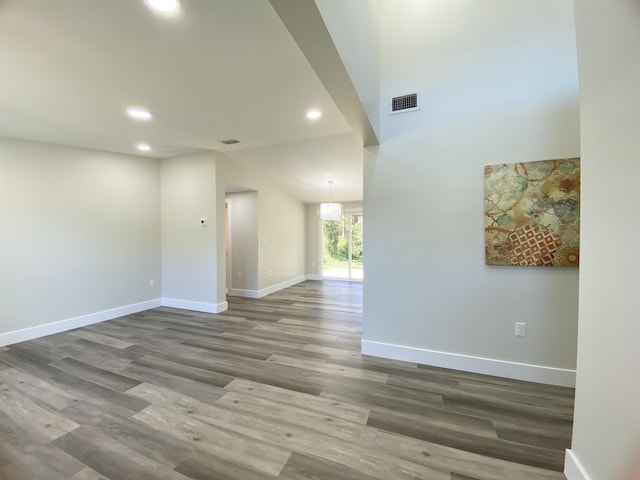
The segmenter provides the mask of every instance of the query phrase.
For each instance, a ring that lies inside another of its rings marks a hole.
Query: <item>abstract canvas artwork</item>
[[[487,265],[540,266],[566,266],[577,267],[579,263],[580,201],[580,158],[571,158],[485,166],[485,257]]]

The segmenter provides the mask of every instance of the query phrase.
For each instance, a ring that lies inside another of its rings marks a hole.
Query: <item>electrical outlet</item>
[[[523,337],[526,336],[526,323],[520,322],[516,322],[515,325],[515,336]]]
[[[149,287],[151,288],[155,287],[155,282],[153,279],[149,281]]]
[[[272,277],[273,273],[272,270],[269,270],[268,272],[268,276],[271,277]]]
[[[240,270],[237,274],[238,279],[239,278],[243,278],[243,274]]]

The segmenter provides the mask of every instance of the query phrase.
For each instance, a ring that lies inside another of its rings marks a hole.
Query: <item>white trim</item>
[[[259,291],[257,290],[239,289],[232,288],[228,288],[227,296],[228,295],[229,296],[249,298],[253,298],[255,299],[259,298]]]
[[[590,480],[591,478],[587,473],[583,466],[578,459],[571,449],[566,449],[565,462],[564,473],[568,480]]]
[[[84,315],[70,318],[45,324],[0,334],[0,346],[3,346],[30,340],[70,330],[135,313],[158,307],[161,305],[160,299],[154,299],[137,303]]]
[[[316,225],[316,274],[322,279],[323,265],[324,239],[323,236],[323,223],[318,214]]]
[[[575,387],[575,370],[562,369],[507,361],[431,350],[366,340],[361,341],[361,350],[363,354],[445,368],[534,382],[567,387]]]
[[[306,280],[306,276],[302,275],[294,278],[265,288],[258,291],[258,297],[256,298],[261,298],[265,296],[276,292],[294,285],[302,282]]]
[[[231,288],[228,289],[228,295],[249,298],[253,298],[257,299],[284,289],[307,280],[308,275],[304,275],[276,284],[275,284],[260,290],[237,289]]]
[[[217,304],[193,301],[171,298],[163,298],[161,300],[161,306],[166,307],[188,310],[215,314],[223,312],[228,309],[228,303],[225,301]]]
[[[337,281],[352,282],[363,283],[363,279],[357,278],[334,277],[328,276],[322,276],[321,279],[324,280]]]
[[[315,274],[308,274],[305,276],[306,280],[310,280],[319,281],[323,280],[323,278],[321,275]]]

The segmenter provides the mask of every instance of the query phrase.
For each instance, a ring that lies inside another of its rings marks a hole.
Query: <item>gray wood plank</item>
[[[48,441],[37,441],[36,436],[29,435],[32,430],[29,424],[25,425],[24,419],[8,415],[4,411],[0,411],[0,454],[3,459],[3,464],[0,470],[9,478],[14,478],[22,480],[33,478],[43,479],[68,478],[83,469],[83,464],[59,449]]]
[[[32,400],[6,384],[0,384],[0,411],[9,417],[23,428],[27,436],[32,438],[39,443],[47,443],[77,428],[78,424],[54,411],[48,409],[39,405]]]
[[[327,415],[357,423],[365,424],[369,414],[369,409],[345,402],[341,402],[303,393],[280,388],[270,385],[249,381],[242,379],[236,379],[224,388],[226,390],[250,396],[256,396],[262,399],[302,408],[314,412]]]
[[[187,477],[132,450],[105,434],[98,428],[92,426],[85,425],[55,440],[54,444],[95,471],[107,477],[111,480],[189,480]]]
[[[571,440],[574,390],[361,355],[362,285],[333,281],[307,281],[260,299],[229,297],[229,311],[218,315],[162,307],[0,349],[0,478],[47,480],[60,478],[82,480],[145,478],[243,480],[279,479],[439,480],[561,480],[564,449]]]
[[[140,454],[168,468],[172,469],[185,460],[190,458],[196,451],[195,446],[171,436],[158,435],[156,430],[143,423],[129,417],[125,418],[112,415],[89,403],[82,401],[61,411],[67,416],[79,424],[96,427],[103,433],[127,448]]]
[[[214,385],[193,380],[140,365],[135,364],[121,371],[123,374],[141,381],[164,387],[184,393],[194,398],[200,399],[204,401],[215,401],[225,393],[223,389]]]
[[[161,354],[156,353],[151,355],[146,355],[135,360],[133,364],[142,366],[162,372],[203,383],[222,388],[232,381],[235,377],[216,372],[209,369],[203,369],[189,364],[181,363],[179,356],[169,355],[160,357]]]
[[[40,405],[55,411],[58,411],[70,405],[74,402],[78,401],[78,397],[59,387],[52,383],[48,382],[27,374],[14,368],[7,367],[5,371],[0,371],[0,382],[10,386],[14,389],[35,402]]]
[[[374,410],[369,414],[368,425],[400,434],[451,447],[496,458],[512,461],[532,466],[554,470],[562,470],[564,463],[564,456],[563,451],[506,441],[488,436],[471,433],[455,428],[440,427],[436,429],[430,422],[423,422],[416,418],[383,413]]]
[[[375,480],[379,477],[373,477],[343,465],[337,464],[324,459],[319,458],[294,452],[282,472],[279,478],[283,480],[307,480],[311,479],[316,480]]]
[[[182,463],[175,468],[176,471],[196,480],[271,480],[283,477],[260,473],[217,456],[209,454],[205,461],[200,457],[191,459]]]
[[[114,390],[123,392],[139,384],[140,381],[127,377],[118,373],[94,366],[72,358],[67,358],[50,363],[52,366],[56,367],[65,372]]]
[[[135,415],[134,418],[162,432],[188,442],[197,443],[198,448],[212,454],[242,465],[247,468],[264,474],[276,476],[280,473],[290,454],[284,447],[269,444],[253,437],[246,436],[244,431],[225,427],[220,425],[221,421],[217,416],[206,420],[215,421],[216,425],[196,419],[190,414],[179,413],[176,407],[180,401],[174,402],[171,398],[172,408],[153,404]]]
[[[78,329],[70,332],[68,332],[68,336],[78,338],[85,339],[97,343],[99,343],[117,348],[125,348],[133,344],[120,339],[103,334],[91,332],[87,330],[82,329]]]

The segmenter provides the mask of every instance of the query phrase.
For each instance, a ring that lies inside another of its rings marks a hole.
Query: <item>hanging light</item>
[[[333,181],[329,179],[329,203],[320,203],[320,220],[339,220],[341,213],[341,204],[332,202],[332,187]]]

